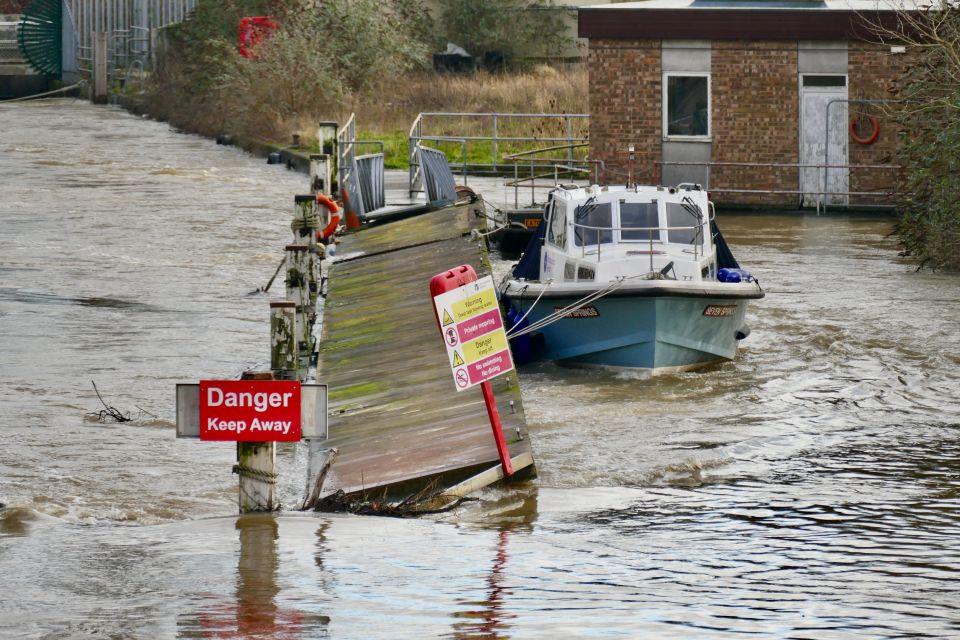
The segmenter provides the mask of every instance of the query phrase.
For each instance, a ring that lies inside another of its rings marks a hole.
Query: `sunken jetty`
[[[317,508],[363,511],[362,505],[403,504],[413,511],[445,508],[469,493],[504,478],[480,387],[457,393],[428,288],[431,277],[462,264],[470,264],[480,277],[491,274],[485,240],[474,232],[485,227],[483,199],[471,195],[466,199],[418,216],[356,230],[345,235],[330,268],[317,365],[317,379],[329,385],[329,437],[321,446],[338,450],[323,483],[323,495]],[[516,372],[512,371],[491,381],[515,478],[531,478],[535,471]]]

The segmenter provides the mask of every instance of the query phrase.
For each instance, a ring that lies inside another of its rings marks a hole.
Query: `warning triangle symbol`
[[[461,366],[465,363],[463,359],[457,351],[454,351],[454,356],[453,365],[454,367]]]
[[[443,326],[446,326],[454,323],[454,321],[446,309],[445,308],[443,315],[443,321],[442,319]]]

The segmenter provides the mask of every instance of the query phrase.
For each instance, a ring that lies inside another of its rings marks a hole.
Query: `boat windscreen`
[[[660,240],[660,235],[657,202],[631,202],[621,201],[619,208],[620,215],[621,241],[641,241]]]
[[[612,242],[613,237],[612,228],[612,207],[610,203],[595,203],[589,202],[576,208],[574,217],[575,225],[574,234],[576,246],[586,246]]]
[[[682,244],[702,244],[703,240],[699,227],[702,223],[702,217],[696,216],[696,208],[692,212],[690,207],[680,203],[668,202],[666,206],[668,233],[668,242]]]

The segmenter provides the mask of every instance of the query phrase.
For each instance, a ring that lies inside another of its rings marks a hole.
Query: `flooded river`
[[[61,100],[0,106],[0,503],[0,638],[712,638],[745,635],[778,638],[960,637],[960,336],[960,277],[918,272],[898,258],[889,220],[843,216],[721,215],[720,224],[742,264],[758,277],[769,295],[750,309],[751,334],[737,360],[705,371],[658,377],[590,372],[542,364],[523,369],[521,381],[540,479],[522,488],[491,490],[452,514],[416,520],[295,513],[237,517],[233,445],[174,439],[174,383],[230,376],[268,360],[267,297],[247,294],[268,281],[288,240],[294,193],[305,190],[307,178],[225,147],[113,109]],[[297,444],[280,449],[281,499],[291,506],[301,497],[305,454]],[[135,419],[121,424],[101,424],[94,382],[106,402]]]

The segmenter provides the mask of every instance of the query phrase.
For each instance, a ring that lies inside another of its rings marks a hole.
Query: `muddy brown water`
[[[174,383],[226,376],[267,360],[267,297],[246,295],[270,278],[287,237],[293,196],[307,179],[237,151],[110,108],[57,100],[0,106],[0,503],[0,638],[427,638],[735,637],[815,638],[960,637],[960,373],[960,278],[919,272],[899,258],[886,219],[844,216],[721,215],[719,222],[742,264],[759,277],[769,295],[750,309],[751,334],[737,360],[705,371],[653,378],[540,364],[522,370],[522,388],[541,479],[518,489],[495,489],[442,518],[409,520],[294,513],[237,517],[233,446],[173,438]],[[301,496],[305,461],[300,446],[280,447],[281,495],[290,506]],[[137,419],[124,424],[101,424],[89,415],[101,410],[91,380],[110,404]]]

